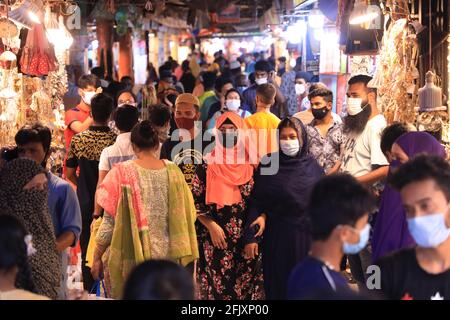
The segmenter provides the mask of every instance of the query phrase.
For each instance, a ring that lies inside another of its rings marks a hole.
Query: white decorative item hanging
[[[426,72],[426,83],[424,87],[419,89],[418,93],[419,97],[419,105],[420,111],[426,111],[435,110],[442,107],[442,89],[438,87],[434,84],[435,74],[431,71]]]

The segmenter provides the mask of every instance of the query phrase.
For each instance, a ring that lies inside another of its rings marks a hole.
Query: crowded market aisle
[[[328,72],[327,48],[320,53],[321,65],[314,69],[308,57],[315,48],[312,40],[300,35],[304,44],[290,39],[284,51],[262,41],[235,51],[238,40],[226,38],[227,48],[218,40],[204,40],[200,34],[186,53],[184,49],[159,51],[154,68],[148,48],[146,77],[140,80],[140,63],[119,57],[117,73],[104,56],[89,53],[84,73],[65,67],[69,51],[50,44],[48,19],[54,18],[56,8],[47,2],[46,24],[32,23],[26,36],[26,46],[45,52],[37,58],[40,68],[34,69],[33,57],[14,51],[13,42],[0,57],[0,74],[6,87],[0,90],[0,300],[91,300],[95,299],[130,300],[335,300],[343,299],[402,300],[450,300],[450,182],[448,102],[443,101],[444,91],[435,80],[437,71],[419,72],[413,49],[419,46],[414,29],[391,12],[392,23],[383,26],[385,33],[378,52],[359,59],[347,47],[346,56],[336,45],[340,72]],[[315,34],[318,28],[300,23],[300,16],[281,37],[292,37],[292,27]],[[309,8],[308,23],[319,9],[315,4]],[[412,49],[401,54],[390,49],[396,46]],[[396,70],[391,61],[399,61],[403,71]],[[101,8],[98,1],[92,13],[98,15]],[[105,42],[98,26],[98,42]],[[420,77],[427,83],[419,89]],[[394,72],[395,83],[387,83]]]

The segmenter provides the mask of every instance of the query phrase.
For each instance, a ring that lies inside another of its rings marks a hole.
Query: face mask
[[[360,98],[348,98],[347,101],[347,113],[352,116],[355,115],[356,115],[363,111],[363,100]]]
[[[221,134],[219,136],[220,143],[221,143],[223,147],[228,148],[232,148],[235,146],[236,146],[238,139],[237,132],[227,133],[221,132]]]
[[[315,119],[320,120],[324,118],[328,113],[329,109],[328,111],[327,107],[322,107],[324,108],[316,109],[312,108],[311,107],[312,113]]]
[[[231,100],[226,100],[226,107],[228,110],[236,112],[239,108],[241,104],[240,101],[241,100],[233,99],[229,99]]]
[[[195,119],[193,117],[192,119],[186,118],[175,118],[175,122],[176,122],[178,128],[181,129],[192,130],[190,129],[194,128],[195,123]]]
[[[343,247],[344,254],[356,254],[366,247],[367,244],[369,239],[370,233],[370,226],[368,223],[359,233],[359,242],[355,244],[351,244],[344,242]]]
[[[133,102],[131,103],[124,103],[118,104],[118,108],[122,107],[126,105],[131,105],[129,106],[137,107],[137,103]]]
[[[89,92],[83,91],[83,95],[82,98],[85,104],[89,105],[89,106],[91,105],[91,101],[93,97],[98,93],[94,92]]]
[[[266,77],[262,78],[256,78],[255,81],[257,85],[267,84],[268,82],[268,78]]]
[[[450,235],[450,228],[447,227],[445,223],[445,217],[443,213],[436,213],[430,215],[412,218],[407,219],[408,224],[408,228],[413,238],[418,246],[426,248],[434,248],[438,246],[444,242]]]
[[[305,85],[303,84],[295,84],[295,89],[296,95],[301,95],[305,93],[306,89]]]
[[[300,149],[300,147],[299,140],[295,139],[297,140],[280,140],[280,148],[282,152],[286,155],[291,157],[295,156],[299,153]]]

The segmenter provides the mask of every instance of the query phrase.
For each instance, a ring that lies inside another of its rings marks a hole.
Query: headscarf
[[[3,212],[9,212],[21,221],[28,233],[32,235],[32,239],[33,245],[37,252],[29,258],[32,271],[32,276],[39,294],[44,295],[55,300],[58,296],[58,288],[60,287],[61,269],[59,257],[56,247],[56,240],[52,223],[48,210],[47,201],[47,196],[48,190],[23,190],[24,186],[37,175],[44,172],[44,169],[33,161],[26,159],[16,159],[5,166],[0,172],[0,214]]]
[[[250,164],[248,147],[248,143],[245,133],[246,125],[242,118],[232,112],[226,112],[218,118],[216,124],[216,141],[215,146],[211,153],[205,156],[205,160],[208,165],[206,177],[206,204],[216,204],[218,209],[238,203],[242,201],[242,197],[240,191],[239,186],[244,185],[252,179],[254,170],[254,166]],[[238,143],[232,148],[226,148],[219,142],[218,135],[218,130],[226,120],[231,121],[238,130]]]
[[[406,217],[399,192],[394,189],[390,186],[386,185],[381,197],[380,207],[375,226],[372,242],[373,262],[393,251],[408,247],[413,246],[415,243],[409,232],[407,224]],[[425,132],[407,132],[397,139],[395,143],[399,145],[408,157],[411,159],[421,153],[426,153],[430,155],[435,155],[446,158],[445,148],[431,135]],[[390,167],[391,171],[400,165],[395,161]]]
[[[293,117],[289,117],[289,122],[294,125],[298,135],[300,144],[300,150],[298,154],[293,157],[285,155],[281,150],[277,153],[266,156],[271,158],[271,163],[265,159],[261,163],[269,163],[273,167],[277,163],[273,163],[279,158],[278,171],[273,175],[262,174],[262,169],[269,165],[261,165],[255,178],[255,186],[252,195],[252,207],[259,213],[271,213],[287,217],[291,217],[290,221],[299,223],[306,222],[306,209],[309,199],[309,195],[314,184],[323,176],[324,172],[322,168],[312,156],[308,154],[308,139],[305,127],[301,121]],[[279,134],[285,126],[287,120],[286,119],[279,123],[278,130]],[[285,212],[285,208],[291,208],[290,212]]]
[[[445,148],[430,134],[426,132],[407,132],[397,139],[395,143],[399,145],[405,153],[410,159],[417,155],[421,153],[425,153],[439,156],[444,158],[446,157]]]

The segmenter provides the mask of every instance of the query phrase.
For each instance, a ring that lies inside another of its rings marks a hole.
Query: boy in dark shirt
[[[444,159],[438,156],[420,155],[403,165],[390,177],[389,181],[400,193],[405,210],[408,224],[408,228],[418,247],[405,249],[399,251],[381,259],[378,264],[381,270],[381,290],[387,299],[418,300],[450,300],[450,164]]]
[[[309,209],[311,225],[312,242],[310,254],[292,271],[288,285],[288,299],[329,299],[333,296],[337,299],[342,296],[353,296],[345,278],[339,273],[341,260],[345,254],[356,254],[365,247],[369,238],[370,225],[368,223],[368,217],[375,205],[374,200],[368,191],[351,176],[347,174],[337,174],[328,176],[319,181],[314,188],[311,195]]]

